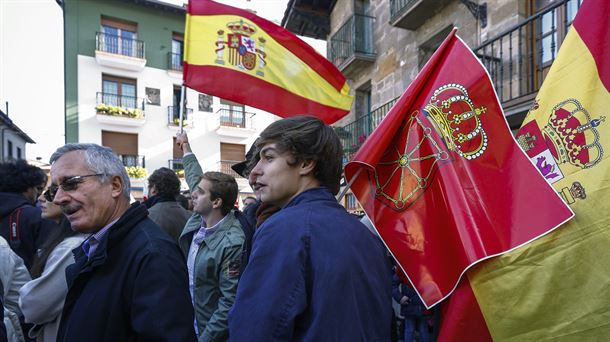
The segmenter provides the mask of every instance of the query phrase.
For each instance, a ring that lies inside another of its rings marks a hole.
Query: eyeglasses
[[[89,175],[75,176],[69,177],[65,179],[58,185],[52,184],[43,195],[47,201],[52,202],[60,186],[63,191],[73,191],[77,189],[79,184],[83,183],[87,177],[102,176],[105,174],[91,174]]]

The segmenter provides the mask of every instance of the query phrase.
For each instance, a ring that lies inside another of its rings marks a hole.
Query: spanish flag
[[[490,78],[478,58],[456,34],[454,29],[376,129],[345,168],[346,177],[352,184],[351,188],[399,265],[405,272],[425,304],[430,307],[440,302],[452,293],[467,270],[482,261],[517,248],[553,230],[571,218],[573,214],[519,147],[510,131]]]
[[[575,213],[575,218],[559,229],[528,245],[482,264],[468,272],[469,283],[464,281],[444,306],[444,316],[439,341],[484,340],[511,341],[608,341],[610,337],[610,160],[608,156],[610,145],[610,3],[606,0],[585,0],[582,5],[537,96],[534,104],[517,135],[517,139],[532,161]]]
[[[195,90],[261,109],[282,117],[288,117],[301,114],[310,114],[318,117],[328,124],[334,123],[350,111],[353,99],[349,94],[349,89],[344,76],[334,65],[289,31],[250,12],[207,0],[189,0],[186,23],[185,49],[183,73],[185,85]]]

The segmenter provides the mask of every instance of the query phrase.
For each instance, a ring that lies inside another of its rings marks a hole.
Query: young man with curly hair
[[[342,167],[342,149],[339,139],[333,129],[315,117],[299,116],[276,121],[263,131],[257,143],[258,158],[254,159],[255,165],[249,175],[249,181],[260,201],[282,208],[264,222],[255,232],[250,259],[240,281],[234,306],[229,318],[229,339],[233,341],[389,341],[391,321],[391,276],[382,244],[367,228],[341,206],[334,197],[339,192]]]

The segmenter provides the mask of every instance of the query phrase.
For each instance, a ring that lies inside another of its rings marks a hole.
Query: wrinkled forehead
[[[83,151],[72,151],[63,155],[51,165],[51,180],[53,184],[59,184],[66,178],[92,173],[85,160],[85,155]]]

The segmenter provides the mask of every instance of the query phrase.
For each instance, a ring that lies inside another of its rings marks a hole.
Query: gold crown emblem
[[[256,28],[253,25],[246,22],[242,20],[241,20],[234,22],[230,22],[227,24],[227,28],[233,32],[237,34],[240,34],[245,36],[249,36],[256,32]]]
[[[482,126],[479,116],[487,111],[484,106],[476,107],[471,100],[465,87],[459,84],[452,83],[444,85],[435,90],[429,102],[424,109],[433,125],[437,131],[442,137],[449,150],[451,150],[468,160],[472,160],[481,156],[487,148],[488,142],[488,138],[486,133]]]
[[[600,142],[600,136],[597,127],[605,121],[605,117],[601,116],[599,119],[592,119],[586,109],[575,99],[569,99],[560,103],[554,107],[547,123],[541,130],[551,144],[548,145],[554,149],[552,152],[559,163],[568,163],[581,168],[589,168],[600,162],[603,156],[603,149]]]

